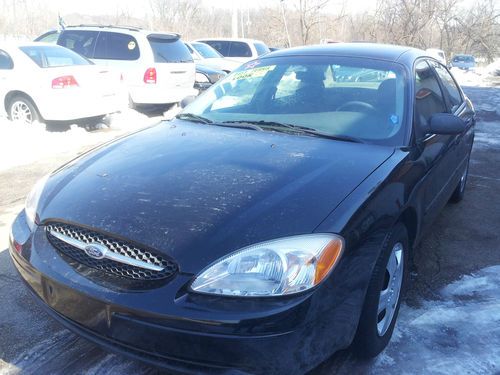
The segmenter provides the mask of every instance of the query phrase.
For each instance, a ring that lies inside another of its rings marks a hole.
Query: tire
[[[14,97],[9,101],[8,108],[8,112],[9,118],[13,121],[19,121],[27,125],[31,125],[35,122],[41,120],[41,117],[36,107],[32,101],[28,97],[18,95]]]
[[[386,238],[381,252],[374,269],[365,299],[357,331],[353,343],[354,355],[363,358],[369,358],[377,356],[387,345],[392,335],[397,318],[402,297],[406,286],[409,245],[407,230],[403,224],[397,223]],[[389,298],[386,308],[378,312],[382,293]],[[389,277],[388,268],[393,270],[393,277]]]
[[[469,167],[469,158],[467,161],[467,165],[460,180],[451,197],[450,200],[451,203],[459,203],[464,198],[467,179],[468,175]]]

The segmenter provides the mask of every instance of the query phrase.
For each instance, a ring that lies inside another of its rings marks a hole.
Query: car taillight
[[[144,83],[149,84],[156,84],[157,80],[157,73],[155,68],[154,67],[152,68],[148,68],[145,73],[144,76]]]
[[[69,87],[77,87],[79,86],[76,80],[73,76],[69,75],[70,76],[63,76],[56,78],[52,80],[52,88],[55,89],[63,89]]]

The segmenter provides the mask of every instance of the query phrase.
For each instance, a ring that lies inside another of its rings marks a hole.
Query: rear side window
[[[203,41],[203,43],[205,43],[209,45],[217,51],[224,56],[229,56],[229,51],[231,44],[232,43],[229,41],[228,41],[208,40],[210,41]]]
[[[434,72],[426,61],[422,60],[416,64],[415,69],[415,117],[418,124],[423,127],[427,125],[431,116],[436,113],[443,113],[447,112],[445,102],[437,79]]]
[[[58,40],[57,44],[64,47],[68,48],[79,54],[88,58],[92,58],[94,51],[97,38],[99,31],[72,30],[63,31]]]
[[[1,50],[0,51],[0,70],[8,70],[13,69],[14,65],[12,60],[10,56],[5,51]]]
[[[25,53],[28,57],[40,67],[45,68],[58,67],[76,65],[91,65],[92,63],[83,57],[70,50],[56,46],[27,46],[23,47],[20,47],[20,50]]]
[[[445,97],[447,98],[450,105],[450,111],[453,112],[462,104],[462,98],[459,90],[456,83],[451,75],[446,68],[445,69],[442,65],[435,62],[431,62],[439,76],[443,85],[443,89]]]
[[[123,60],[135,60],[139,59],[140,55],[139,47],[136,39],[132,36],[127,34],[111,32],[101,32],[98,37],[94,55],[94,59]]]
[[[243,42],[231,42],[229,53],[227,56],[232,57],[252,57],[252,53],[250,48],[248,44]]]
[[[260,56],[266,54],[270,52],[270,49],[263,43],[257,42],[253,44],[256,50],[258,55]]]
[[[166,34],[149,34],[148,40],[152,49],[154,57],[154,61],[157,63],[177,63],[192,62],[193,58],[185,44],[180,40],[178,36],[174,36]]]

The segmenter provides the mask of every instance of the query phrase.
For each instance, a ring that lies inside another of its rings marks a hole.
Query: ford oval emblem
[[[104,258],[108,249],[106,246],[98,243],[92,243],[87,245],[86,245],[84,249],[85,253],[90,257],[96,259],[100,259]]]

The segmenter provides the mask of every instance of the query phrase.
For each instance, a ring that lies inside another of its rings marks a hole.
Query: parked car
[[[53,33],[59,33],[56,44],[69,48],[99,65],[103,65],[120,73],[128,90],[132,104],[164,104],[177,103],[185,97],[196,93],[193,88],[195,76],[195,65],[189,51],[180,38],[179,34],[154,32],[132,27],[82,25],[80,26],[69,26],[61,32],[55,31],[47,33],[39,37],[36,41],[54,40]]]
[[[56,45],[37,43],[18,43],[14,44],[0,43],[0,110],[5,111],[10,119],[28,124],[38,121],[65,121],[86,118],[98,118],[118,110],[122,107],[120,92],[120,77],[108,69],[95,65],[90,61],[68,49]]]
[[[428,52],[430,56],[435,58],[437,60],[442,64],[447,66],[447,62],[445,52],[442,50],[434,48],[425,49],[427,50],[425,51]]]
[[[130,135],[84,155],[37,182],[11,229],[10,254],[24,282],[46,311],[67,328],[108,349],[166,368],[169,372],[214,373],[303,374],[331,356],[332,352],[352,345],[356,354],[367,357],[378,355],[390,341],[406,283],[409,261],[418,243],[448,200],[459,202],[464,196],[474,135],[474,113],[472,105],[445,67],[421,50],[397,46],[344,43],[282,50],[243,65],[189,104],[175,119]],[[369,81],[335,82],[334,70],[354,66],[362,73],[374,71]]]
[[[270,52],[270,50],[264,42],[258,40],[241,38],[205,38],[196,40],[209,45],[212,47],[225,57],[228,57],[241,63],[243,63],[264,55]]]
[[[474,56],[461,54],[462,55],[456,55],[452,58],[451,63],[450,62],[451,67],[455,67],[464,70],[468,70],[476,67],[476,64]]]
[[[194,88],[201,92],[206,90],[212,85],[218,81],[226,76],[228,74],[225,72],[220,70],[216,70],[210,67],[198,64],[196,66],[196,76],[195,81]]]
[[[196,64],[200,64],[204,66],[228,73],[237,68],[241,65],[241,62],[233,60],[226,58],[210,46],[207,44],[199,42],[191,42],[189,43],[185,43],[191,54]]]

